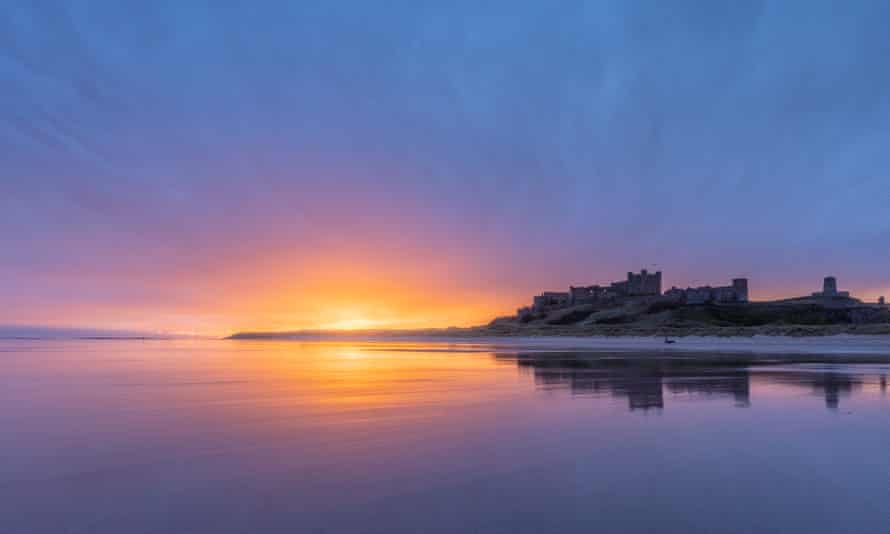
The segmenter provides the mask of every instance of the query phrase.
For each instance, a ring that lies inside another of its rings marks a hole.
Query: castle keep
[[[615,299],[620,297],[635,296],[656,296],[661,295],[661,280],[662,276],[660,271],[653,274],[648,273],[645,269],[638,274],[627,272],[627,280],[613,282],[607,286],[594,285],[590,286],[570,287],[568,295],[570,305],[588,304]]]
[[[612,287],[624,296],[656,296],[661,295],[662,272],[658,271],[654,274],[650,274],[644,269],[638,274],[627,272],[627,281],[610,284]]]

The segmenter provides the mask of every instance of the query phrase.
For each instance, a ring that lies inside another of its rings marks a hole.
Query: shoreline
[[[702,325],[677,327],[663,326],[652,327],[628,325],[593,325],[584,327],[549,325],[522,326],[506,325],[492,325],[462,329],[464,334],[471,335],[510,337],[516,336],[523,337],[648,337],[662,338],[709,337],[719,338],[736,337],[740,338],[763,337],[789,338],[830,337],[842,335],[855,336],[890,336],[890,324],[866,324],[862,325],[774,325],[752,326],[722,326]]]
[[[885,336],[890,340],[890,325],[771,325],[750,327],[738,326],[640,327],[629,325],[610,325],[582,327],[548,325],[530,326],[499,325],[403,330],[314,330],[283,332],[238,332],[223,339],[232,340],[290,340],[320,338],[354,338],[369,337],[392,338],[396,337],[491,338],[653,338],[680,338],[697,337],[720,338],[827,338],[839,336],[857,337],[862,336]]]
[[[679,338],[673,344],[665,344],[663,338],[652,336],[498,336],[473,335],[407,334],[397,335],[391,332],[387,334],[323,335],[319,333],[312,336],[240,337],[234,341],[287,342],[341,342],[406,344],[407,348],[399,350],[424,352],[431,350],[439,352],[441,348],[427,349],[412,346],[420,342],[447,345],[467,345],[463,350],[510,353],[637,353],[663,357],[687,357],[697,359],[735,355],[770,358],[804,356],[821,357],[815,360],[820,361],[833,357],[858,358],[865,362],[890,363],[890,336],[840,334],[833,336],[817,336],[803,337],[758,335],[750,336],[711,336],[691,335]]]
[[[237,332],[223,337],[203,336],[0,336],[0,340],[12,341],[34,340],[146,341],[205,339],[238,340],[270,340],[355,339],[376,338],[380,339],[411,338],[475,339],[484,338],[517,339],[594,339],[632,338],[649,339],[677,338],[749,339],[753,338],[770,339],[844,338],[853,339],[861,337],[890,338],[890,324],[808,325],[718,326],[708,325],[686,326],[681,327],[624,325],[546,325],[522,326],[493,323],[488,325],[465,327],[402,329],[346,330],[254,331]]]

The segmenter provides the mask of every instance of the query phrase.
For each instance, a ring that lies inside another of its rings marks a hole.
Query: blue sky
[[[0,295],[10,305],[0,312],[0,322],[211,330],[261,324],[309,326],[323,309],[300,304],[300,295],[325,293],[335,281],[316,282],[332,261],[367,267],[346,272],[339,286],[359,292],[367,280],[382,281],[375,298],[401,284],[412,294],[412,315],[437,308],[444,295],[456,293],[486,304],[462,321],[458,311],[441,319],[461,323],[520,305],[530,291],[611,280],[628,270],[659,265],[668,284],[719,283],[733,276],[748,275],[755,296],[789,295],[818,288],[822,275],[836,274],[841,285],[869,298],[890,291],[890,91],[889,2],[388,2],[90,2],[5,2],[0,17]],[[374,298],[366,294],[359,307],[365,315]],[[286,307],[273,296],[292,295]]]

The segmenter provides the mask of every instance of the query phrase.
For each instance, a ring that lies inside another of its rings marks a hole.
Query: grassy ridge
[[[484,335],[662,335],[679,336],[694,335],[727,336],[780,335],[800,336],[831,335],[845,333],[876,334],[890,334],[890,308],[864,305],[841,307],[824,306],[812,303],[758,303],[723,305],[687,305],[658,301],[653,303],[639,302],[611,308],[599,309],[592,306],[581,306],[534,315],[521,319],[510,317],[496,319],[486,326],[469,330]]]

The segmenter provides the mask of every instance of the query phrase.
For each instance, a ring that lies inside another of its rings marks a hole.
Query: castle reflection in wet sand
[[[515,361],[520,370],[532,372],[536,384],[543,389],[569,389],[573,395],[610,396],[627,398],[629,410],[664,409],[666,395],[670,397],[695,395],[706,398],[732,398],[736,406],[747,407],[751,402],[751,380],[795,387],[823,396],[828,409],[838,409],[841,398],[850,395],[867,383],[876,384],[884,394],[887,389],[887,368],[868,374],[869,368],[854,368],[837,363],[799,363],[789,366],[788,362],[748,366],[743,362],[733,361],[723,357],[708,361],[699,356],[692,360],[680,358],[622,357],[572,353],[525,353],[495,356],[502,361]]]

